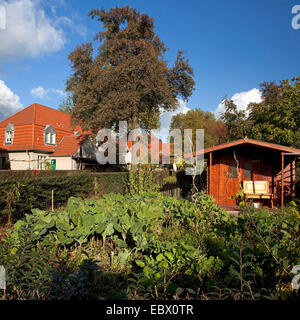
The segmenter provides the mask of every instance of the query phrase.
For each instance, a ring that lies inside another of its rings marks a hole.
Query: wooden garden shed
[[[240,188],[240,183],[249,185],[259,182],[266,185],[268,189],[266,194],[270,196],[271,203],[277,206],[283,206],[285,201],[291,198],[295,192],[296,176],[296,161],[300,154],[300,149],[292,148],[276,144],[269,143],[246,138],[212,147],[204,149],[204,157],[207,163],[207,193],[213,196],[219,205],[236,205],[236,200],[231,198]],[[266,205],[271,205],[267,200],[268,196],[262,197],[257,196],[254,201]]]

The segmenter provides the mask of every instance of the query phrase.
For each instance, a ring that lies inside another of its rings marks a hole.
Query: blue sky
[[[91,9],[103,6],[107,9],[116,6],[129,5],[155,18],[155,30],[168,49],[165,57],[171,64],[176,57],[178,49],[185,50],[195,75],[196,88],[187,105],[182,103],[179,111],[185,111],[199,107],[204,110],[215,111],[225,96],[235,97],[241,108],[252,99],[257,99],[259,84],[265,81],[289,79],[299,74],[300,30],[294,30],[291,25],[293,16],[291,12],[294,5],[300,4],[300,0],[291,1],[287,0],[185,0],[120,1],[108,0],[104,1],[60,0],[0,0],[0,4],[6,8],[6,30],[0,30],[0,120],[9,115],[35,102],[51,107],[57,108],[62,100],[66,80],[71,73],[67,56],[77,45],[91,40],[101,27],[99,22],[91,20],[87,15]]]

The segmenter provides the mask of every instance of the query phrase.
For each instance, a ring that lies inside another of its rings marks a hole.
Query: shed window
[[[7,145],[13,144],[14,132],[14,126],[12,124],[8,124],[5,130],[5,139],[4,144]]]
[[[245,179],[249,179],[253,180],[253,173],[252,162],[246,162],[244,166],[244,177]]]
[[[229,174],[231,178],[236,178],[237,176],[237,170],[236,166],[232,163],[230,164],[229,165]]]
[[[44,129],[44,140],[45,144],[50,145],[56,145],[56,132],[54,128],[51,125],[47,125]]]

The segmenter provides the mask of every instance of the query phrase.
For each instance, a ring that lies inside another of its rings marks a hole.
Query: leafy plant
[[[0,264],[4,265],[8,273],[7,299],[190,299],[297,299],[300,295],[288,285],[294,276],[291,271],[294,265],[300,264],[299,257],[300,220],[298,211],[293,208],[287,208],[283,211],[254,210],[247,206],[238,217],[232,216],[215,204],[213,197],[200,192],[193,202],[163,196],[158,191],[139,194],[106,194],[100,199],[84,199],[71,197],[65,209],[56,212],[35,209],[22,220],[18,220],[0,245]]]
[[[132,194],[142,194],[145,192],[151,192],[156,191],[160,188],[156,182],[152,172],[152,168],[151,165],[147,165],[139,164],[137,170],[138,171],[135,171],[131,169],[129,172],[127,187],[129,193]]]

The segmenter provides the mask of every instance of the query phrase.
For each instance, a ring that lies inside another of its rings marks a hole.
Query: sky
[[[180,101],[178,109],[175,113],[163,113],[161,119],[162,125],[167,128],[173,114],[197,108],[217,114],[223,109],[222,102],[225,97],[232,98],[240,109],[245,109],[248,103],[261,101],[259,86],[264,81],[278,81],[299,76],[300,29],[292,28],[292,21],[300,21],[292,9],[296,5],[300,5],[300,0],[185,0],[154,0],[150,1],[142,0],[130,1],[105,0],[101,1],[91,0],[0,0],[0,120],[34,103],[39,103],[57,109],[65,96],[65,83],[71,72],[68,56],[79,44],[91,41],[102,27],[99,22],[91,19],[88,14],[91,9],[104,7],[106,9],[128,5],[154,18],[155,30],[168,49],[165,58],[171,67],[179,50],[184,50],[194,71],[195,89],[188,102]]]

